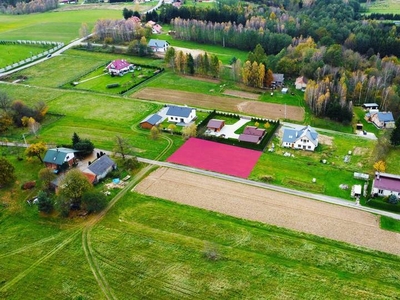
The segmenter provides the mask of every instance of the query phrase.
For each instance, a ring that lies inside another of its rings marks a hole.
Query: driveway
[[[235,131],[242,127],[242,126],[250,121],[250,119],[243,118],[239,118],[241,119],[234,124],[232,125],[225,125],[221,130],[219,133],[219,135],[225,135],[226,138],[232,138],[237,139],[239,138],[239,134],[236,134]]]

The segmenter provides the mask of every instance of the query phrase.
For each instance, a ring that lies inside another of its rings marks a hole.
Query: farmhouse
[[[207,130],[208,129],[215,132],[219,132],[225,125],[225,121],[216,119],[212,119],[208,122],[207,126]]]
[[[148,47],[150,47],[151,48],[153,52],[166,52],[170,44],[167,41],[163,40],[154,39],[150,39],[149,44],[148,42]]]
[[[126,60],[121,59],[119,60],[115,60],[110,63],[106,68],[107,68],[110,75],[117,75],[122,76],[126,73],[134,70],[134,65],[126,61]]]
[[[376,110],[370,108],[369,113],[366,113],[365,118],[368,122],[373,123],[376,127],[380,129],[387,128],[395,128],[395,121],[391,112],[380,112]]]
[[[107,155],[103,155],[91,163],[83,172],[89,179],[94,178],[92,182],[93,183],[98,183],[99,181],[107,176],[107,174],[116,169],[117,167],[114,161],[110,159]]]
[[[240,134],[238,139],[240,142],[244,142],[257,143],[262,140],[263,136],[265,135],[266,131],[265,129],[260,129],[254,126],[247,126],[243,132],[244,133]]]
[[[177,123],[177,125],[186,126],[196,118],[196,111],[194,108],[177,106],[169,106],[168,111],[167,109],[166,116],[168,117],[168,121],[171,122]]]
[[[305,127],[298,130],[286,128],[284,130],[282,141],[282,146],[287,148],[300,149],[311,151],[314,151],[318,144],[318,134],[310,125]]]
[[[56,170],[58,171],[59,169],[63,164],[67,163],[69,167],[76,163],[76,159],[74,153],[78,152],[77,151],[72,149],[66,148],[54,148],[47,151],[43,160],[47,168],[51,169]]]
[[[151,129],[152,127],[157,125],[163,121],[163,119],[160,115],[156,114],[151,114],[153,115],[150,115],[142,121],[140,122],[140,126],[144,129]]]
[[[370,109],[377,110],[379,109],[379,105],[376,103],[364,103],[362,106],[363,109],[367,111],[372,110]]]
[[[307,86],[308,79],[303,76],[299,77],[298,77],[295,82],[295,88],[298,90],[305,89]]]
[[[387,173],[382,173],[376,172],[374,181],[373,181],[371,193],[372,196],[389,196],[392,194],[394,194],[399,197],[400,195],[400,175],[396,175]]]

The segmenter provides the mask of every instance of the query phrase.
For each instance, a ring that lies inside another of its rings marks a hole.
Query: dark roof
[[[260,129],[254,126],[247,126],[244,131],[243,134],[256,136],[260,137],[264,135],[265,131],[265,129]]]
[[[379,175],[379,179],[376,178],[374,181],[374,187],[379,189],[388,190],[394,192],[400,192],[400,176],[384,173],[380,173]]]
[[[66,148],[52,148],[54,149],[50,149],[47,151],[43,160],[46,163],[50,163],[58,165],[62,165],[65,160],[67,155],[70,153],[79,152],[77,151],[72,149]],[[67,160],[69,160],[73,157],[68,157]]]
[[[145,119],[140,123],[142,123],[146,122],[152,125],[157,125],[157,124],[162,118],[161,116],[157,114],[152,114],[154,115],[150,115]]]
[[[208,128],[218,128],[216,129],[223,127],[225,122],[223,120],[213,119],[212,119],[208,122],[207,127]]]
[[[111,167],[115,165],[114,161],[110,159],[107,155],[103,155],[92,163],[92,164],[88,166],[88,169],[93,173],[97,175],[101,175]]]
[[[361,106],[367,108],[374,107],[378,107],[380,106],[376,103],[365,103]]]
[[[260,137],[255,135],[241,134],[240,133],[239,139],[238,137],[239,141],[241,141],[254,143],[258,143],[260,139]]]
[[[193,109],[188,107],[172,106],[170,106],[166,114],[168,116],[169,116],[188,117],[192,111]]]

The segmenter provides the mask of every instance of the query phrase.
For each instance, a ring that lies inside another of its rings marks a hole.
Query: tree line
[[[58,7],[58,0],[35,0],[24,2],[26,1],[12,1],[14,0],[8,1],[6,0],[2,6],[0,2],[0,11],[5,14],[14,14],[12,15],[28,14],[40,12],[45,12],[54,9]]]

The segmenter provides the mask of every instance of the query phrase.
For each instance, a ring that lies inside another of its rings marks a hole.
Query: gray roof
[[[376,113],[378,114],[378,119],[382,122],[394,122],[394,120],[393,116],[391,112],[380,112]]]
[[[154,39],[150,39],[149,43],[148,44],[149,47],[155,47],[162,48],[170,44],[167,41],[163,40]]]
[[[101,175],[111,167],[112,167],[115,165],[114,161],[110,159],[107,155],[103,155],[92,163],[92,164],[88,166],[88,169],[93,173],[97,175]]]
[[[282,140],[283,142],[292,143],[296,142],[301,136],[307,137],[314,145],[318,144],[316,142],[318,137],[318,133],[311,127],[309,125],[298,130],[293,129],[285,128]]]
[[[150,115],[145,119],[140,123],[142,123],[146,122],[152,125],[157,125],[157,124],[162,118],[161,116],[157,114],[152,114],[154,115]]]
[[[185,118],[189,116],[193,109],[194,108],[186,107],[174,106],[170,106],[166,114],[168,116],[174,116],[181,117],[185,117]]]
[[[274,72],[273,77],[273,81],[278,82],[283,82],[284,80],[284,74],[275,74]]]
[[[56,148],[50,149],[47,151],[43,160],[46,163],[50,163],[60,165],[62,165],[66,158],[67,154],[72,153],[79,152],[73,149],[65,148],[60,147],[62,148]],[[67,158],[67,160],[71,159],[72,158]]]
[[[380,106],[376,103],[365,103],[361,106],[368,108],[371,107],[378,107]]]

